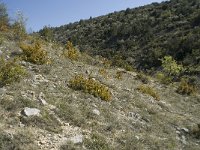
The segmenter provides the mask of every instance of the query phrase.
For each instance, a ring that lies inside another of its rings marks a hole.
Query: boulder
[[[26,107],[22,110],[22,114],[28,117],[33,116],[39,116],[40,114],[40,110],[36,108],[30,108]]]

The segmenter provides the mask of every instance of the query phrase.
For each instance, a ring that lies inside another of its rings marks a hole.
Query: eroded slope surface
[[[146,84],[156,90],[160,98],[159,102],[149,95],[141,93],[138,89],[139,86],[144,84],[137,76],[138,72],[130,72],[119,68],[111,67],[105,67],[99,57],[92,58],[82,53],[78,61],[71,60],[62,56],[63,47],[53,44],[45,44],[44,48],[47,50],[52,59],[52,63],[47,65],[35,65],[29,62],[21,61],[21,65],[26,69],[29,75],[18,83],[14,83],[0,88],[0,145],[1,149],[11,149],[15,148],[24,149],[40,149],[44,150],[71,149],[102,149],[106,150],[111,149],[139,149],[168,149],[172,150],[185,149],[199,149],[200,143],[200,96],[197,94],[193,96],[186,96],[176,93],[176,84],[167,86],[162,84],[150,77]],[[108,87],[112,94],[112,101],[104,101],[99,98],[84,92],[71,89],[68,82],[77,74],[82,74],[83,76],[93,78],[93,80],[97,80]],[[11,55],[21,53],[21,50],[15,42],[7,40],[0,47],[1,55],[4,54],[7,58],[15,56]],[[39,114],[29,115],[24,113],[25,108],[33,108],[39,110]],[[116,76],[120,71],[120,77]]]

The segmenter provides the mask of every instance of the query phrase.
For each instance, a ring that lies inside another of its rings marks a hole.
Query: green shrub
[[[28,45],[23,43],[20,44],[20,48],[21,48],[23,52],[23,56],[22,56],[24,60],[32,63],[40,65],[43,64],[49,64],[50,62],[50,60],[48,56],[46,51],[41,48],[41,46],[40,42],[36,41],[38,42],[33,43],[32,45]]]
[[[184,69],[182,65],[178,65],[176,61],[171,57],[173,56],[166,56],[162,59],[161,59],[163,70],[166,74],[168,76],[175,76],[175,77],[180,75],[180,72],[181,74],[184,70]]]
[[[159,96],[155,90],[151,87],[146,85],[141,85],[136,89],[145,94],[147,94],[151,96],[157,100],[159,101],[160,100]]]
[[[52,41],[53,39],[53,33],[50,27],[46,26],[44,26],[43,29],[40,30],[39,33],[42,38],[47,41]]]
[[[92,94],[93,95],[97,97],[99,97],[103,100],[107,101],[111,100],[111,93],[108,88],[109,87],[107,87],[94,79],[90,78],[84,78],[83,75],[76,75],[74,78],[69,81],[70,85],[70,87],[76,90],[81,90],[85,92],[86,93]]]
[[[156,78],[163,84],[170,84],[172,82],[172,78],[170,76],[166,76],[165,74],[161,72],[157,72],[156,74]]]
[[[68,41],[66,47],[67,48],[63,51],[63,55],[68,58],[72,60],[77,60],[79,56],[78,50],[74,48],[73,44],[71,43],[73,42]]]
[[[16,60],[13,60],[7,61],[2,58],[1,57],[0,64],[0,84],[3,85],[9,84],[13,82],[17,82],[18,81],[26,75],[27,75],[27,74],[24,68],[22,67],[18,64],[17,64]]]
[[[128,71],[134,71],[134,69],[130,64],[126,62],[127,61],[123,59],[122,56],[118,55],[115,55],[112,60],[112,64],[113,66],[117,66],[123,68]]]
[[[156,73],[156,77],[160,82],[164,84],[168,84],[173,83],[171,82],[178,79],[179,81],[180,74],[184,72],[185,70],[185,69],[182,65],[178,65],[176,61],[176,60],[173,59],[172,56],[165,56],[164,58],[160,59],[162,63],[162,65],[163,71],[158,72]]]
[[[191,95],[196,93],[197,89],[195,84],[190,82],[189,79],[185,78],[182,78],[178,88],[177,91],[178,93],[182,94]]]

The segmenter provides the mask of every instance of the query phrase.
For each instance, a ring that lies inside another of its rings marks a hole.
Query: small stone
[[[89,76],[90,72],[89,70],[88,70],[86,70],[86,74],[88,74]]]
[[[189,130],[186,128],[181,128],[181,130],[187,133],[189,133]]]
[[[20,127],[22,128],[26,126],[24,124],[20,122],[19,124],[19,128]]]
[[[187,144],[186,140],[186,137],[183,135],[182,134],[181,139],[182,143],[186,145]]]
[[[46,143],[46,141],[39,141],[40,146],[41,145],[45,145]]]
[[[62,135],[58,134],[58,137],[61,138],[62,138]]]
[[[99,116],[100,115],[100,111],[98,109],[94,109],[93,108],[92,113]]]
[[[37,74],[39,75],[35,75],[33,78],[34,85],[35,84],[40,84],[42,82],[47,82],[49,81],[42,76],[43,75]]]
[[[4,93],[8,90],[4,87],[0,88],[0,95],[4,95],[2,94]]]
[[[92,106],[96,108],[97,108],[97,105],[93,103],[92,102]],[[88,102],[89,101],[92,99],[88,98]]]
[[[21,63],[19,63],[23,66],[26,66],[27,62],[25,61],[21,61]]]
[[[45,96],[43,92],[40,92],[38,99],[41,103],[43,105],[47,105],[47,103],[45,99]]]
[[[40,103],[43,105],[47,105],[47,102],[43,99],[39,99]]]
[[[135,137],[138,141],[140,139],[139,136],[135,136]]]
[[[75,144],[80,143],[84,142],[83,141],[83,135],[77,135],[75,136],[68,139],[68,140]]]
[[[26,91],[21,91],[21,95],[25,98],[26,98],[30,100],[36,100],[35,92],[33,91],[28,90],[25,92]]]
[[[56,106],[52,105],[48,105],[48,108],[51,110],[55,110],[56,108]]]
[[[77,99],[77,97],[74,93],[71,95],[73,99]]]
[[[39,116],[40,112],[40,110],[36,108],[31,108],[25,107],[23,111],[22,110],[22,114],[28,117],[33,116]]]
[[[141,116],[137,113],[133,112],[129,112],[128,115],[129,117],[137,119],[141,119]]]
[[[64,126],[70,126],[69,123],[64,123]]]

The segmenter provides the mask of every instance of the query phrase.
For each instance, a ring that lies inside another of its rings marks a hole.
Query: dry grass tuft
[[[141,92],[145,94],[147,94],[151,96],[157,100],[159,101],[160,100],[159,96],[155,90],[151,87],[146,85],[140,85],[137,89]]]

